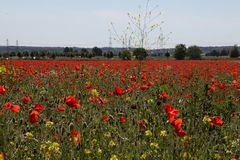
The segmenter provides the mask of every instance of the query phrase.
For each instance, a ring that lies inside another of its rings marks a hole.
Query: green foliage
[[[187,53],[187,49],[185,45],[186,44],[180,44],[176,46],[175,49],[174,57],[178,60],[184,60]]]
[[[131,52],[128,50],[124,50],[123,52],[119,53],[119,57],[123,60],[131,60]]]
[[[239,53],[238,46],[236,45],[231,49],[230,53],[230,57],[233,58],[238,58],[239,57]]]
[[[104,53],[104,57],[110,58],[114,58],[112,57],[114,56],[112,51],[108,51],[110,52]]]
[[[170,57],[170,53],[167,51],[164,56],[168,58]]]
[[[147,51],[145,50],[147,49],[141,48],[136,48],[133,52],[133,56],[135,56],[137,60],[142,60],[146,59],[146,58],[148,55]]]
[[[95,46],[92,50],[92,53],[96,55],[97,56],[102,56],[102,50],[100,48],[96,47]]]
[[[188,46],[187,53],[188,56],[190,57],[188,58],[194,60],[201,59],[201,53],[202,53],[201,49],[197,46],[190,46],[189,48]]]

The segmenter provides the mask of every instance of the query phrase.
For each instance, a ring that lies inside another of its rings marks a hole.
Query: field
[[[136,160],[193,159],[197,160],[218,159],[240,159],[240,151],[240,62],[231,60],[212,61],[208,60],[198,61],[151,60],[143,61],[60,61],[48,60],[44,61],[18,60],[0,61],[0,160],[8,159],[31,160],[55,160],[59,159],[70,160],[74,159],[101,160]]]

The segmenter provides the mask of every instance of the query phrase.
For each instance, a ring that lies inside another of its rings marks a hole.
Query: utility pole
[[[17,39],[16,41],[16,53],[20,52],[19,51],[19,44]]]
[[[6,43],[7,52],[9,55],[9,40],[7,38]]]

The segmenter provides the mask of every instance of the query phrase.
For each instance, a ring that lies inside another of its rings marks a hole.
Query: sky
[[[16,40],[18,40],[20,46],[58,46],[62,47],[67,46],[74,47],[95,47],[93,46],[104,47],[109,46],[109,39],[110,35],[108,30],[112,28],[110,24],[112,22],[116,29],[118,34],[122,34],[129,21],[127,14],[129,12],[133,15],[138,14],[139,6],[145,7],[146,0],[0,0],[0,46],[6,45],[6,40],[9,39],[9,45],[16,45]],[[216,46],[240,44],[240,0],[151,0],[149,9],[158,5],[156,12],[163,13],[156,20],[155,24],[164,21],[162,28],[163,34],[166,35],[171,32],[164,48],[174,47],[176,44],[183,43],[188,46],[192,45],[205,46]],[[121,47],[120,43],[113,40],[112,47]],[[112,34],[114,39],[115,34]]]

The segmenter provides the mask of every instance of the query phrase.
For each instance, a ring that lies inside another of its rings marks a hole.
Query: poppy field
[[[66,61],[48,60],[42,61],[20,60],[0,61],[0,160],[10,159],[33,160],[56,160],[60,159],[69,160],[145,160],[191,159],[198,160],[230,159],[235,160],[240,158],[240,61],[224,60],[212,61],[208,60],[198,61],[153,60],[139,61]]]

